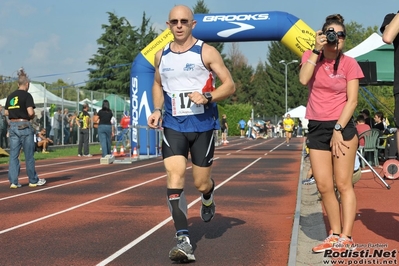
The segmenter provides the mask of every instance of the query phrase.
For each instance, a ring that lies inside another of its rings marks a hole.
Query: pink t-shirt
[[[347,101],[347,83],[354,79],[359,79],[364,77],[362,70],[356,60],[342,54],[337,71],[334,75],[334,66],[335,60],[329,60],[324,58],[323,62],[318,62],[315,68],[314,73],[308,84],[309,91],[308,102],[306,110],[306,118],[310,120],[325,121],[329,121],[338,120]],[[309,58],[312,51],[308,50],[302,55],[302,63],[305,63]]]

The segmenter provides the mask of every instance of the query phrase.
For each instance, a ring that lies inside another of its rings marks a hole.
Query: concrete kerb
[[[301,191],[301,183],[302,179],[301,177],[303,172],[304,164],[304,158],[302,155],[300,173],[299,175],[298,182],[297,198],[295,211],[294,218],[292,233],[291,237],[290,248],[289,252],[288,265],[296,265],[297,257],[299,229],[301,209],[302,196]]]
[[[312,248],[326,238],[327,234],[323,216],[322,206],[318,198],[316,184],[310,185],[302,185],[302,180],[306,179],[308,171],[310,167],[310,163],[309,159],[303,156],[302,159],[300,173],[298,183],[297,200],[290,246],[288,265],[291,266],[301,266],[310,265],[314,266],[321,265],[325,265],[325,263],[328,259],[324,258],[322,253],[316,254],[312,252]]]

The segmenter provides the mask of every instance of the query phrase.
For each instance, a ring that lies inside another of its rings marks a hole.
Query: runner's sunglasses
[[[188,19],[183,19],[179,20],[177,19],[173,19],[168,22],[172,25],[177,25],[179,22],[180,20],[181,25],[186,25],[190,22],[189,21]]]

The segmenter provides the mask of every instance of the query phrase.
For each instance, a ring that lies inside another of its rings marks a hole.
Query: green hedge
[[[222,106],[218,105],[219,113],[219,119],[221,122],[222,114],[226,114],[228,126],[229,127],[228,134],[230,136],[239,136],[240,134],[240,130],[238,126],[238,122],[242,119],[243,119],[247,122],[251,116],[252,108],[252,106],[248,104],[235,104],[233,105],[228,105]]]

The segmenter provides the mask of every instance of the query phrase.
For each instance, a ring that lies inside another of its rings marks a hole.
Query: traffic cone
[[[117,149],[115,144],[112,154],[113,156],[117,156]]]
[[[120,149],[119,156],[125,156],[125,154],[123,144]]]
[[[133,158],[137,158],[138,156],[136,147],[134,147],[133,154]]]

